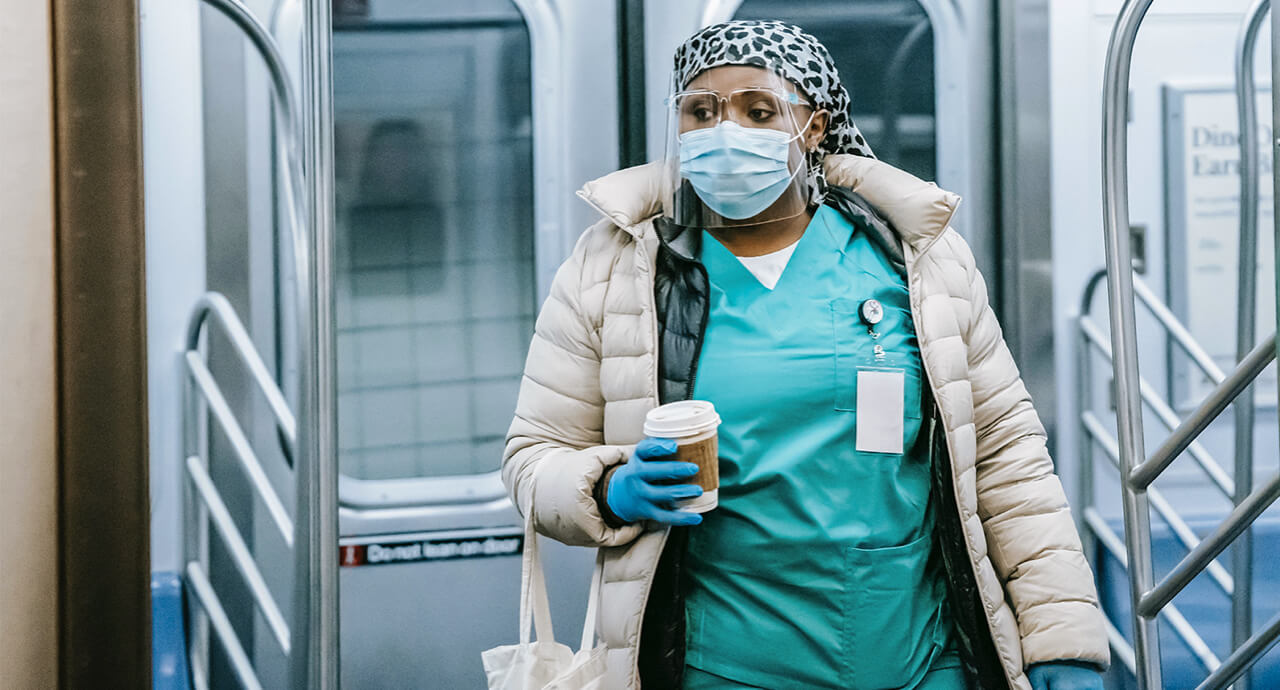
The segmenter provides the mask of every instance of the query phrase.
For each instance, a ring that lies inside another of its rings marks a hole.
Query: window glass
[[[797,25],[820,40],[831,53],[843,82],[850,93],[854,120],[878,157],[929,181],[936,178],[935,85],[933,31],[926,13],[917,0],[861,0],[854,2],[827,0],[745,0],[734,17],[741,19],[775,19]]]
[[[365,480],[481,473],[498,469],[534,319],[530,50],[528,30],[513,3],[488,1],[476,3],[429,2],[376,4],[348,2],[335,14],[334,50],[336,249],[335,278],[337,333],[340,467],[344,474]],[[395,9],[380,17],[378,7]]]

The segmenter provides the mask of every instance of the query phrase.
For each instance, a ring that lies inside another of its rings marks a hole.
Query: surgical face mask
[[[800,136],[789,136],[787,132],[766,128],[745,128],[728,119],[714,127],[691,130],[680,135],[679,163],[681,176],[689,180],[701,200],[714,212],[726,218],[738,220],[754,217],[774,203],[788,187],[795,175],[788,167],[790,143]]]

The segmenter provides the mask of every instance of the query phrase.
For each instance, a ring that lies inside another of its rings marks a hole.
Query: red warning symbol
[[[360,566],[366,563],[366,545],[346,545],[341,547],[340,552],[340,565],[344,567]]]

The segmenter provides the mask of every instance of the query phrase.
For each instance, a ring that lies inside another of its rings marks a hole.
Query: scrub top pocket
[[[927,573],[933,534],[927,533],[906,545],[881,548],[847,547],[845,554],[846,568],[845,599],[843,609],[843,636],[845,665],[842,682],[845,687],[866,688],[907,688],[917,686],[928,670],[939,641],[940,610],[939,599],[932,590]]]

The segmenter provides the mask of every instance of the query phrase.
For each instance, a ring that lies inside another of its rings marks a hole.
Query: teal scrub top
[[[920,686],[931,667],[955,666],[955,654],[946,654],[952,626],[945,610],[945,582],[933,545],[930,470],[921,425],[922,368],[905,283],[866,236],[837,211],[824,205],[816,212],[773,291],[766,288],[714,237],[704,232],[700,258],[710,278],[710,311],[694,384],[694,398],[713,402],[721,418],[719,506],[690,531],[686,577],[687,666],[746,685],[769,687],[903,688]],[[903,454],[856,451],[858,371],[869,367],[903,372]],[[877,299],[884,307],[884,319],[871,330],[858,317],[858,307],[866,299]]]

